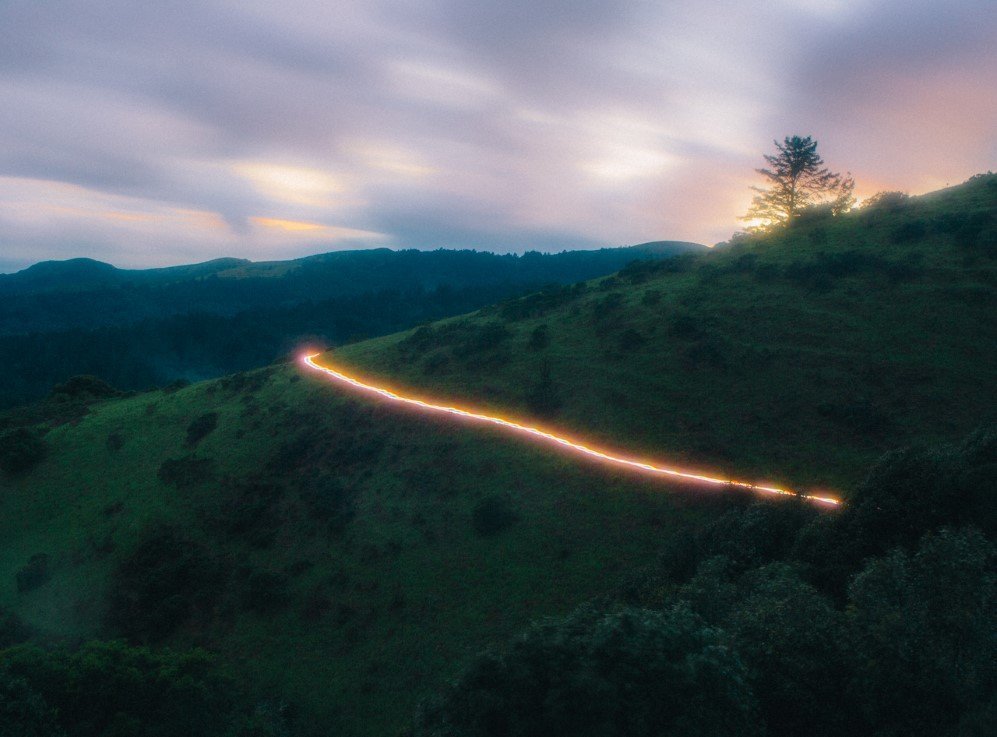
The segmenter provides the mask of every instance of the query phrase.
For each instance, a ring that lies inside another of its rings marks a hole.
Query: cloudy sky
[[[997,167],[997,17],[992,0],[778,0],[743,2],[632,0],[201,0],[196,2],[113,0],[0,0],[0,272],[45,259],[87,256],[130,267],[172,264],[230,255],[261,260],[355,247],[470,247],[501,251],[617,245],[666,238],[712,243],[730,236],[749,203],[754,172],[776,136],[812,134],[831,168],[854,173],[861,195],[888,188],[922,193]]]

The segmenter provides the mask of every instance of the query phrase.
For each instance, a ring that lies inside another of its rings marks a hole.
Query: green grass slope
[[[997,415],[997,177],[989,174],[955,188],[834,218],[817,214],[778,234],[738,239],[702,257],[631,267],[612,277],[517,300],[410,332],[344,347],[329,358],[362,374],[464,402],[528,416],[543,408],[545,394],[559,407],[549,421],[603,444],[748,478],[782,480],[798,486],[847,490],[882,451],[902,445],[955,439]]]
[[[71,639],[128,634],[141,641],[207,645],[248,675],[262,695],[289,699],[302,734],[395,734],[420,698],[436,689],[474,653],[546,614],[562,613],[615,587],[622,576],[652,560],[671,534],[708,516],[711,496],[584,463],[464,422],[432,420],[348,393],[289,364],[188,387],[107,401],[45,425],[48,455],[26,474],[0,477],[0,603],[46,635]],[[612,278],[535,295],[403,334],[342,348],[326,359],[411,390],[539,420],[617,449],[748,477],[847,491],[881,450],[906,443],[955,439],[994,416],[997,356],[994,219],[997,178],[987,177],[935,195],[836,219],[814,217],[786,233],[742,241],[699,258],[631,268]],[[161,603],[183,611],[165,628],[150,625],[160,607],[143,607],[122,584],[141,544],[158,536],[167,524],[191,563],[179,578],[157,568],[146,576],[155,591],[173,593]]]
[[[617,576],[653,558],[662,537],[694,513],[677,507],[675,500],[627,475],[597,474],[542,451],[458,424],[433,424],[346,396],[290,366],[164,392],[154,392],[95,406],[83,417],[50,430],[48,457],[27,475],[5,479],[0,498],[0,603],[46,635],[73,639],[120,634],[106,623],[108,597],[121,564],[160,522],[179,527],[195,557],[214,572],[208,602],[164,640],[174,645],[203,644],[249,675],[262,697],[279,696],[294,705],[303,734],[393,734],[406,722],[419,699],[441,685],[467,658],[491,642],[504,639],[536,617],[564,611],[613,587]],[[507,529],[489,534],[475,530],[475,509],[493,495],[503,499],[515,519]],[[43,583],[19,591],[19,577],[40,554],[46,556]],[[216,427],[193,447],[187,440],[193,421],[216,414]],[[195,580],[178,592],[181,597],[202,598]]]

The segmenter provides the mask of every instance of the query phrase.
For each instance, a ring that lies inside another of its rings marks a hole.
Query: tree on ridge
[[[763,156],[770,167],[755,169],[769,181],[769,187],[751,187],[758,193],[754,198],[748,212],[742,219],[763,221],[766,227],[782,224],[791,224],[805,208],[821,204],[828,206],[833,215],[848,211],[854,202],[853,192],[855,180],[849,175],[843,176],[828,169],[817,151],[817,142],[810,137],[787,136],[782,143],[774,141],[778,154]]]

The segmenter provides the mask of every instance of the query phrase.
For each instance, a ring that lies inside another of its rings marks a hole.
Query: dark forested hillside
[[[256,263],[238,259],[220,259],[199,264],[147,270],[126,270],[88,259],[40,263],[15,274],[0,275],[0,336],[125,324],[144,319],[194,312],[231,315],[241,310],[344,297],[387,290],[432,290],[442,286],[457,288],[485,285],[571,283],[614,271],[638,258],[663,257],[702,250],[698,244],[667,241],[630,247],[543,254],[535,252],[503,255],[468,250],[396,251],[385,249],[333,252],[290,261]]]
[[[663,258],[700,249],[695,243],[665,242],[632,247],[551,254],[499,255],[469,251],[392,251],[385,249],[331,253],[293,261],[256,263],[228,258],[190,266],[130,271],[86,259],[38,264],[17,274],[0,276],[0,362],[6,369],[0,392],[0,408],[44,396],[54,384],[76,374],[92,374],[123,389],[142,389],[179,380],[196,380],[272,363],[304,339],[326,345],[393,332],[423,322],[468,311],[549,284],[570,283],[614,271],[635,259]]]

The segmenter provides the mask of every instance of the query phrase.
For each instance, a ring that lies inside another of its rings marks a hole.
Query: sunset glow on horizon
[[[500,252],[555,251],[671,239],[713,244],[740,230],[762,155],[786,134],[813,135],[831,169],[854,174],[859,199],[885,189],[923,193],[997,167],[997,15],[985,0],[776,1],[769,3],[635,3],[622,0],[511,0],[505,3],[443,0],[323,3],[295,0],[289,6],[262,2],[135,5],[118,0],[85,3],[7,3],[0,7],[0,84],[5,102],[0,117],[0,273],[42,260],[91,257],[134,269],[233,256],[267,261],[349,248],[470,248]]]

